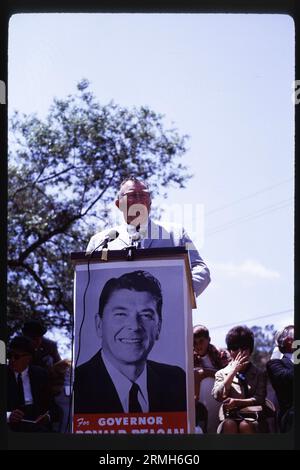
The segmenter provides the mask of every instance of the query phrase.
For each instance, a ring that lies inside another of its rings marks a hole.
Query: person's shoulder
[[[53,348],[57,348],[57,343],[54,341],[48,338],[43,337],[42,342],[42,346],[47,347],[53,349]]]
[[[159,227],[162,232],[162,238],[167,238],[171,237],[174,241],[176,246],[177,244],[180,245],[185,242],[188,237],[184,228],[181,224],[179,224],[167,221],[160,221],[152,220],[151,218],[151,223],[155,226]],[[153,231],[153,227],[152,225],[152,229]]]
[[[281,356],[283,357],[279,359],[279,358],[270,359],[266,364],[267,370],[269,370],[273,368],[284,367],[293,367],[293,365],[292,361],[288,358],[284,356]]]
[[[163,374],[165,376],[163,377],[176,376],[184,376],[185,378],[185,373],[183,369],[181,367],[164,363],[160,363],[155,361],[148,360],[147,363],[148,367],[149,367],[155,372],[159,374]]]
[[[163,228],[165,230],[169,232],[176,232],[181,233],[184,229],[182,225],[180,224],[167,221],[163,220],[161,222],[161,220],[159,221],[151,219],[151,223],[152,223]]]
[[[273,365],[278,365],[282,364],[282,359],[276,358],[272,358],[274,359],[270,359],[266,364],[266,366],[267,368],[272,366]]]
[[[229,361],[229,364],[228,364],[224,367],[220,369],[216,372],[216,376],[224,376],[230,373],[232,369],[231,370],[231,365]]]
[[[100,351],[99,351],[87,361],[83,363],[76,367],[75,371],[75,375],[78,376],[78,375],[83,376],[86,374],[89,374],[91,370],[99,367],[102,363],[101,354],[100,356]]]

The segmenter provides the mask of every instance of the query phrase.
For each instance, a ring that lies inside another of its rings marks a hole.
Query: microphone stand
[[[131,245],[126,248],[127,252],[127,259],[128,261],[132,261],[134,259],[134,255],[136,251],[139,247],[141,238],[140,236],[139,229],[140,231],[140,227],[139,224],[136,228],[136,235],[132,237],[131,238]]]
[[[136,240],[135,243],[133,243],[127,247],[126,246],[127,255],[127,259],[128,261],[132,261],[134,259],[134,255],[136,251],[136,250],[140,248],[138,245],[138,244],[140,240]]]
[[[133,245],[129,245],[131,246],[126,247],[127,255],[127,260],[129,261],[133,261],[134,259],[134,253],[136,249],[137,248]]]

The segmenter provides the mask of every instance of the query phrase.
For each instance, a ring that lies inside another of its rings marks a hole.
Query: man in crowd
[[[45,432],[50,431],[50,417],[49,413],[51,405],[51,398],[49,388],[49,381],[47,372],[42,368],[31,364],[34,352],[32,344],[29,338],[23,336],[19,336],[12,339],[9,347],[8,358],[9,358],[7,383],[8,387],[7,400],[7,419],[10,429],[14,431],[31,432]]]
[[[293,423],[294,412],[293,397],[294,365],[293,353],[294,331],[294,325],[289,325],[282,330],[277,336],[277,345],[280,352],[283,356],[279,359],[271,359],[267,364],[267,371],[272,385],[275,391],[279,405],[279,415],[278,413],[279,428],[281,432],[287,432],[291,430]]]
[[[30,338],[34,349],[34,354],[32,362],[33,365],[37,365],[41,367],[48,368],[52,367],[53,365],[61,360],[61,358],[58,352],[57,346],[56,342],[44,337],[47,331],[47,329],[40,321],[36,320],[30,320],[25,322],[22,330],[24,336]]]
[[[200,295],[210,282],[210,273],[208,268],[202,259],[192,241],[185,231],[183,227],[173,225],[167,226],[154,221],[149,217],[151,208],[151,193],[146,183],[134,177],[130,177],[121,183],[119,194],[115,202],[116,206],[120,209],[123,214],[125,223],[115,228],[118,235],[116,238],[108,243],[108,248],[119,250],[131,245],[134,241],[138,248],[154,248],[175,247],[180,246],[187,247],[190,256],[192,272],[193,286],[196,296]],[[98,233],[91,238],[87,248],[87,252],[91,252],[102,249],[103,243],[111,230],[107,229]]]

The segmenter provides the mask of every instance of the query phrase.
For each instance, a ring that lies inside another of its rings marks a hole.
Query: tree
[[[268,360],[270,359],[273,350],[275,346],[274,338],[276,331],[273,325],[267,325],[264,327],[257,326],[253,326],[249,329],[251,329],[254,335],[255,341],[254,350],[252,356],[252,360],[259,368],[264,369]]]
[[[72,283],[73,273],[68,254],[72,251],[81,251],[85,249],[88,239],[96,230],[96,224],[102,223],[103,229],[108,219],[108,205],[115,197],[121,181],[129,175],[138,176],[148,181],[155,195],[171,184],[183,187],[190,176],[180,160],[186,151],[186,135],[180,136],[176,129],[164,129],[163,116],[144,106],[130,110],[111,102],[106,105],[100,105],[91,91],[87,79],[77,84],[77,93],[62,100],[55,98],[46,118],[42,120],[35,115],[21,115],[16,111],[10,120],[8,180],[9,184],[8,207],[8,324],[9,334],[18,331],[25,320],[32,317],[42,319],[47,326],[69,327],[72,314]]]

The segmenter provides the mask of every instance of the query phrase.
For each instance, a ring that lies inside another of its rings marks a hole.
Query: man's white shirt
[[[23,385],[24,397],[25,401],[25,405],[29,405],[33,404],[33,400],[29,375],[29,371],[28,366],[21,374]],[[17,383],[18,379],[19,372],[14,372],[14,373],[16,381]],[[6,416],[8,421],[10,417],[12,411],[8,411]]]
[[[24,396],[25,401],[25,405],[29,405],[33,404],[33,399],[32,394],[30,381],[29,374],[29,368],[27,367],[21,374],[23,384]],[[15,377],[17,383],[19,372],[14,372]]]
[[[117,369],[113,366],[105,354],[103,350],[101,352],[102,359],[106,368],[115,387],[117,393],[121,402],[124,412],[127,413],[129,412],[129,393],[132,386],[133,382],[130,380]],[[147,387],[147,367],[146,365],[143,371],[140,376],[136,379],[135,383],[139,386],[138,399],[141,406],[143,412],[146,413],[149,411],[149,403]]]

